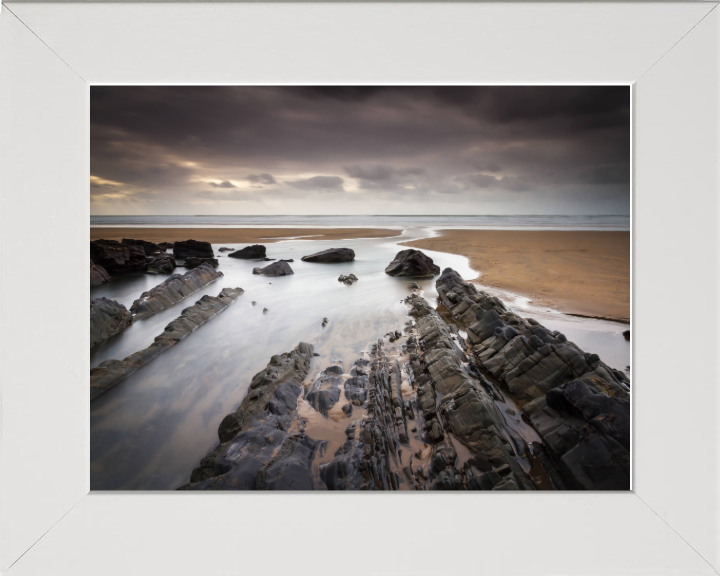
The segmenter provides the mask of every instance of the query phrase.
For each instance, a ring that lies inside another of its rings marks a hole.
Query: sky
[[[91,88],[91,214],[96,215],[451,215],[455,214],[628,215],[630,210],[630,89],[626,86],[587,86],[283,87],[279,86],[211,87],[97,86]]]

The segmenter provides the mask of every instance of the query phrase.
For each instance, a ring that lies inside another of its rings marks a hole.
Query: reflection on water
[[[313,360],[310,377],[333,362],[341,360],[346,368],[388,330],[403,330],[408,308],[401,301],[408,295],[410,280],[388,277],[383,270],[401,248],[395,242],[429,236],[428,230],[409,228],[403,236],[390,239],[361,239],[340,241],[292,240],[267,244],[269,258],[292,258],[293,276],[273,278],[251,275],[258,262],[230,259],[224,253],[219,259],[223,277],[181,302],[132,325],[91,352],[91,367],[109,358],[120,359],[149,345],[170,321],[205,294],[217,295],[223,287],[242,287],[246,292],[221,314],[91,403],[91,489],[96,490],[121,489],[173,489],[188,481],[191,470],[217,441],[218,422],[241,403],[252,376],[264,368],[272,355],[289,351],[301,341],[312,343],[320,356]],[[580,346],[600,354],[605,361],[622,370],[629,361],[629,348],[620,334],[603,353],[603,338],[613,334],[594,331],[593,322],[586,320],[566,330],[547,322],[548,327],[561,329]],[[93,297],[107,296],[129,306],[140,294],[164,280],[166,276],[134,275],[116,279],[91,291]],[[315,264],[299,261],[303,255],[338,246],[350,247],[357,253],[355,262],[339,264]],[[477,278],[477,273],[470,269],[466,258],[438,252],[426,251],[442,269],[452,267],[466,278]],[[418,280],[427,300],[434,302],[437,295],[433,280]],[[337,281],[338,275],[354,273],[360,281],[349,287]],[[322,318],[327,317],[329,324],[323,329]]]

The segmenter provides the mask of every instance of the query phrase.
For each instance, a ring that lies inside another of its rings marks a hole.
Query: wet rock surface
[[[144,272],[146,261],[146,255],[142,246],[130,245],[123,244],[114,240],[97,240],[90,242],[90,257],[94,264],[100,266],[106,270],[109,275],[122,274],[136,272]]]
[[[176,241],[173,245],[173,252],[175,259],[184,260],[190,257],[203,258],[214,258],[213,248],[209,242],[202,241],[198,241],[190,239],[185,241]]]
[[[431,258],[419,250],[413,249],[408,249],[399,252],[390,264],[385,268],[385,273],[391,276],[404,277],[427,277],[436,275],[440,273],[440,268],[434,264]]]
[[[90,263],[90,287],[98,286],[110,280],[110,277],[106,270],[101,266],[94,264],[91,258]]]
[[[127,239],[123,238],[121,241],[122,244],[130,246],[138,246],[142,247],[146,255],[150,255],[160,251],[164,251],[165,249],[160,247],[160,245],[148,241],[132,239]]]
[[[95,398],[117,384],[124,378],[159,355],[189,335],[195,330],[224,310],[244,292],[241,288],[224,288],[217,297],[205,295],[193,305],[183,310],[181,315],[168,324],[163,331],[150,346],[127,357],[123,360],[106,360],[90,371],[90,392],[91,400]]]
[[[353,274],[351,274],[346,276],[342,275],[338,276],[338,281],[343,283],[346,285],[351,285],[357,281],[358,281],[358,278]]]
[[[145,271],[148,274],[171,274],[176,267],[176,262],[173,256],[162,251],[147,257]]]
[[[355,260],[355,252],[349,248],[332,248],[326,250],[302,257],[302,261],[318,263],[336,263],[349,262]]]
[[[542,439],[549,458],[559,471],[565,484],[572,488],[600,490],[628,490],[630,485],[629,464],[629,414],[630,396],[629,381],[626,375],[602,362],[597,354],[585,352],[559,332],[546,329],[535,320],[523,318],[506,309],[502,302],[464,281],[453,269],[446,269],[436,283],[441,302],[467,331],[476,365],[480,371],[499,382],[509,396],[516,401]]]
[[[274,277],[285,276],[295,274],[287,262],[279,261],[262,268],[254,268],[252,273],[256,275],[261,275],[269,277]]]
[[[240,259],[262,259],[266,257],[266,247],[263,245],[255,245],[248,246],[236,251],[229,254],[228,253],[228,257]],[[221,251],[223,250],[221,247]]]
[[[181,301],[200,289],[223,276],[222,272],[216,271],[211,265],[203,264],[198,267],[182,275],[174,274],[150,290],[144,293],[131,304],[130,310],[137,319],[145,318],[176,303]]]
[[[90,306],[90,344],[91,348],[97,344],[118,333],[127,327],[133,320],[132,314],[127,310],[125,306],[113,300],[104,297],[91,299]]]

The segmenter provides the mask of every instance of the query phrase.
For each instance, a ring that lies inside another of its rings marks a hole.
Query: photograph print
[[[92,86],[90,94],[90,422],[91,490],[461,490],[631,490],[630,284],[631,130],[630,86],[579,86]]]

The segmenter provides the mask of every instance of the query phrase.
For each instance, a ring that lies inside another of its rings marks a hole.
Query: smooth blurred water
[[[222,418],[241,403],[253,375],[264,368],[272,355],[289,351],[302,341],[311,343],[320,355],[313,361],[311,375],[337,360],[343,360],[345,368],[389,330],[402,330],[408,318],[404,300],[412,280],[393,278],[384,273],[384,268],[403,247],[396,243],[433,234],[422,228],[408,228],[402,237],[335,241],[289,240],[266,245],[269,258],[292,258],[293,276],[274,278],[252,275],[252,269],[268,263],[230,259],[214,245],[224,277],[177,304],[133,325],[90,352],[92,367],[109,358],[120,359],[149,345],[170,321],[205,294],[217,295],[223,287],[242,287],[246,292],[221,314],[91,403],[91,489],[96,490],[123,489],[173,489],[189,480],[190,472],[217,442],[217,428]],[[108,296],[129,307],[141,293],[164,280],[165,276],[134,275],[116,279],[91,291],[93,297]],[[317,264],[301,262],[301,256],[340,245],[356,251],[355,262],[339,264]],[[477,277],[464,257],[425,250],[441,268],[452,267],[468,280]],[[578,327],[572,339],[581,346],[606,330],[593,327],[593,321],[572,324]],[[629,363],[629,350],[621,335],[612,352],[622,358],[620,369]],[[435,302],[434,278],[417,281],[430,301]],[[356,274],[360,281],[349,287],[337,281],[338,275]],[[322,327],[323,317],[329,318],[328,326]]]

